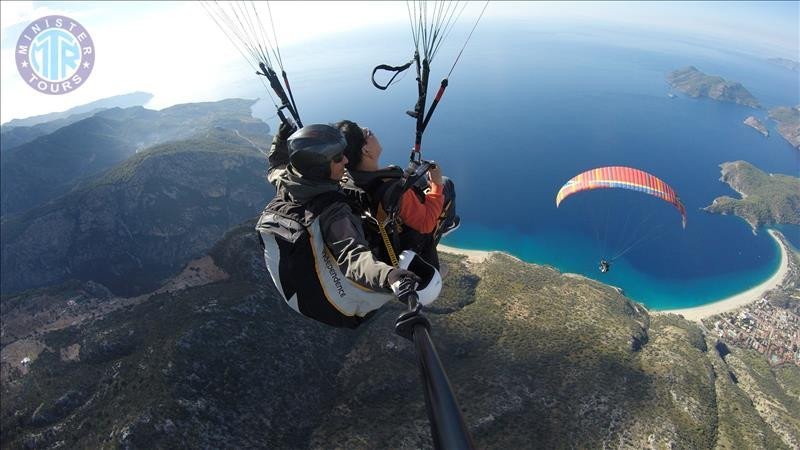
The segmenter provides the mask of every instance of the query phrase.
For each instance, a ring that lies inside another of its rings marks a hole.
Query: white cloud
[[[27,25],[38,18],[51,15],[66,15],[78,20],[85,14],[73,12],[68,13],[61,7],[65,4],[54,4],[52,8],[49,4],[43,5],[28,1],[0,1],[0,35],[3,48],[10,47],[15,44],[18,37],[18,33]]]
[[[43,7],[35,8],[32,1],[26,1],[13,2],[9,1],[0,2],[0,27],[4,32],[9,28],[17,24],[29,22],[37,17],[40,17],[47,14],[45,10],[49,9]],[[45,12],[44,14],[40,12]]]

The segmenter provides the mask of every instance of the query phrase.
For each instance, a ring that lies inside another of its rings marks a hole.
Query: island
[[[778,131],[795,149],[800,149],[800,105],[793,107],[777,107],[769,110],[769,118],[778,123]]]
[[[796,72],[800,72],[800,63],[791,59],[777,57],[775,58],[770,58],[766,60],[771,63],[772,63]]]
[[[767,137],[769,134],[768,130],[765,127],[755,116],[750,116],[745,119],[743,123],[747,125],[760,132],[763,136]]]
[[[728,81],[721,77],[707,75],[702,72],[692,65],[672,72],[667,75],[667,80],[671,87],[694,98],[705,97],[718,101],[729,102],[760,109],[759,101],[741,84],[737,82]]]
[[[789,224],[800,225],[800,178],[781,174],[767,174],[746,161],[725,162],[720,165],[722,175],[720,180],[725,182],[742,196],[741,200],[725,196],[717,197],[711,205],[707,206],[704,210],[713,213],[737,215],[749,223],[755,232],[761,226],[771,224]]]

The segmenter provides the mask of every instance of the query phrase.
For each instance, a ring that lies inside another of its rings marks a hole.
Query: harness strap
[[[410,165],[409,170],[403,172],[398,168],[393,168],[391,172],[384,173],[367,178],[361,177],[361,188],[367,194],[368,204],[367,211],[374,211],[374,215],[367,213],[370,221],[376,225],[384,248],[391,264],[396,267],[398,263],[397,253],[396,249],[400,247],[399,242],[402,224],[398,215],[400,201],[407,190],[412,189],[423,204],[425,200],[424,193],[415,185],[427,171],[427,167],[422,169],[416,165]]]
[[[407,63],[403,65],[397,66],[393,66],[386,64],[382,64],[375,67],[372,72],[372,82],[375,87],[381,90],[386,90],[392,83],[397,76],[401,73],[408,69],[414,61],[413,59]],[[394,74],[385,85],[380,85],[375,79],[376,73],[381,70],[391,72],[395,72]]]
[[[410,158],[411,161],[419,161],[421,158],[421,143],[424,131],[425,113],[425,107],[427,100],[427,93],[430,70],[430,65],[427,58],[422,59],[421,64],[418,53],[415,53],[415,60],[417,72],[418,95],[418,99],[413,113],[407,112],[411,117],[416,119],[415,141]]]
[[[398,267],[397,253],[394,248],[397,246],[397,240],[399,232],[399,227],[397,223],[397,214],[399,210],[399,203],[404,192],[397,180],[391,180],[382,183],[375,192],[375,202],[374,206],[376,213],[376,220],[383,243],[391,262],[393,266]],[[387,225],[393,228],[392,238],[388,235]]]
[[[427,127],[432,115],[436,108],[446,89],[448,85],[448,79],[444,78],[441,82],[440,87],[434,99],[431,104],[422,126],[423,133]]]
[[[393,267],[398,267],[399,265],[397,256],[387,231],[386,230],[386,224],[394,221],[388,216],[383,208],[379,206],[377,217],[377,225],[384,245],[391,263]]]
[[[296,110],[292,105],[276,73],[273,69],[262,62],[259,66],[263,72],[256,72],[256,74],[264,76],[268,79],[270,85],[281,101],[282,105],[278,111],[279,115],[284,123],[288,123],[283,115],[281,117],[281,109],[287,109],[290,113],[297,124],[298,128],[302,128],[302,123]],[[287,81],[287,87],[288,85],[288,79]]]
[[[282,74],[284,82],[286,86],[286,90],[288,91],[289,96],[293,110],[296,114],[297,127],[298,129],[304,127],[299,117],[299,112],[296,105],[286,72],[282,69]]]

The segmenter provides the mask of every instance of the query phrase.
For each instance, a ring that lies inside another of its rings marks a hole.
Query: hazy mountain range
[[[153,98],[152,94],[144,92],[135,92],[124,94],[105,98],[69,109],[69,110],[30,117],[22,119],[14,119],[1,125],[0,132],[5,133],[15,128],[33,127],[37,125],[52,122],[58,123],[63,120],[73,117],[80,117],[95,113],[104,109],[115,108],[125,108],[133,106],[143,106]]]
[[[129,294],[153,288],[192,257],[201,254],[213,245],[229,227],[258,213],[272,193],[270,186],[263,182],[264,158],[262,153],[269,130],[267,125],[252,118],[249,111],[251,101],[230,100],[211,104],[181,105],[156,112],[137,107],[107,110],[58,130],[6,154],[9,163],[3,165],[3,198],[4,212],[28,208],[24,213],[4,214],[2,218],[2,289],[3,293],[60,282],[70,278],[99,281],[116,292]],[[137,153],[134,139],[144,142],[170,142],[155,145]]]

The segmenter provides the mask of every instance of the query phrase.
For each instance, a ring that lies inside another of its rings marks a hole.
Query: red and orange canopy
[[[621,166],[609,166],[589,170],[574,177],[561,187],[556,197],[557,208],[563,200],[573,194],[585,190],[609,188],[620,188],[633,190],[646,193],[662,199],[674,205],[681,214],[683,227],[686,227],[686,213],[685,208],[680,199],[672,188],[658,177],[638,169]]]

